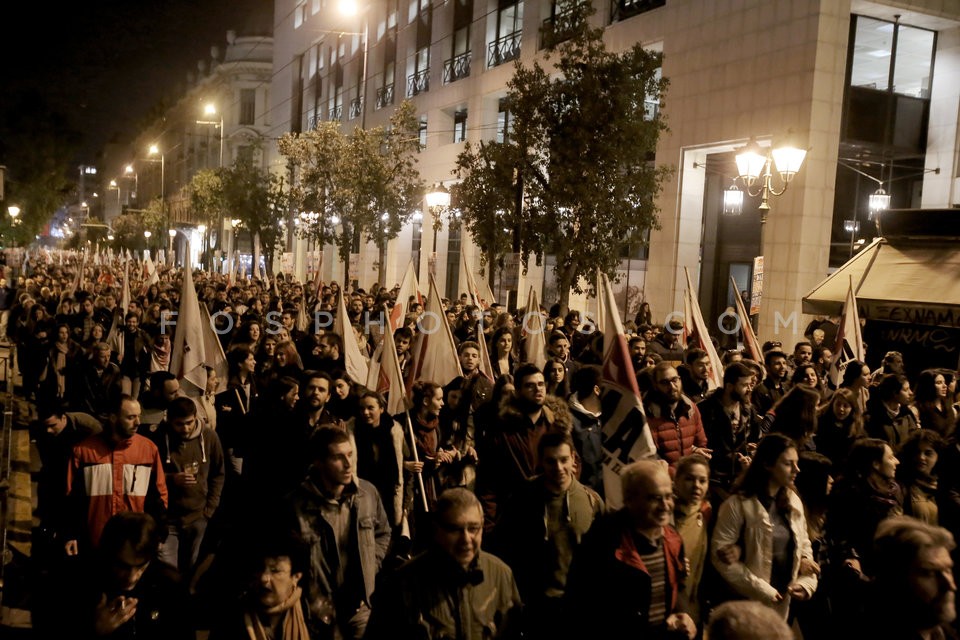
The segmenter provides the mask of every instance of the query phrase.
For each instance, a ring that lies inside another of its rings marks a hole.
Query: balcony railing
[[[428,91],[429,89],[429,68],[426,68],[408,77],[407,92],[407,97],[412,97]]]
[[[664,6],[667,0],[611,0],[611,22],[616,22],[627,19],[644,12]]]
[[[444,84],[448,84],[469,76],[470,74],[471,52],[467,51],[454,57],[444,62],[443,79]]]
[[[394,83],[389,84],[377,89],[376,94],[376,109],[380,109],[393,104],[394,98]]]
[[[541,29],[542,48],[552,48],[569,39],[573,36],[580,23],[583,18],[583,12],[578,10],[569,9],[558,13],[544,20]]]
[[[330,109],[329,114],[329,121],[338,121],[342,120],[342,104],[334,106]]]
[[[363,100],[362,96],[351,100],[349,108],[349,119],[355,119],[361,116],[363,111]]]
[[[491,68],[513,60],[519,57],[521,49],[521,31],[519,30],[490,42],[488,49],[488,54],[487,67]]]

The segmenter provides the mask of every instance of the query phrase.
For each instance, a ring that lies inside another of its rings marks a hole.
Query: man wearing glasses
[[[373,609],[365,638],[376,640],[382,638],[502,638],[518,636],[518,616],[521,604],[519,593],[510,568],[498,558],[482,551],[483,515],[479,501],[474,494],[462,487],[445,490],[440,496],[433,514],[435,526],[433,542],[430,548],[389,575],[384,575],[374,594]]]
[[[707,447],[708,440],[697,405],[682,392],[682,381],[676,369],[669,362],[662,362],[655,366],[652,375],[655,387],[644,397],[644,406],[651,434],[657,449],[658,456],[667,461],[672,468],[681,457],[693,453],[698,453],[709,459],[712,453]]]

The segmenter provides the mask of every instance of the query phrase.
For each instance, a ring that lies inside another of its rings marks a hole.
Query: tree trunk
[[[557,268],[559,308],[558,316],[563,318],[569,310],[570,293],[576,268],[576,264],[571,264],[562,269]]]
[[[382,237],[378,243],[378,283],[382,286],[386,286],[386,255],[387,243]]]

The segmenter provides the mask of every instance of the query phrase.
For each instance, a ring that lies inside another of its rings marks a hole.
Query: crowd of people
[[[546,328],[542,358],[529,358],[521,309],[473,306],[467,295],[442,301],[463,374],[451,380],[416,379],[412,361],[424,306],[415,298],[398,302],[398,287],[355,290],[283,277],[232,282],[217,273],[163,269],[150,281],[136,263],[126,284],[120,262],[94,265],[76,259],[30,261],[14,285],[2,325],[14,346],[23,386],[15,391],[37,407],[32,431],[41,462],[32,553],[37,575],[32,620],[37,637],[194,638],[198,632],[215,639],[396,638],[742,638],[950,638],[956,635],[953,533],[960,524],[960,448],[957,443],[957,371],[927,368],[910,381],[901,354],[887,353],[878,371],[854,360],[832,384],[830,338],[817,328],[785,350],[779,341],[764,343],[761,363],[735,349],[722,349],[722,385],[713,389],[708,352],[681,344],[675,325],[654,325],[647,306],[624,328],[654,452],[612,472],[606,449],[602,338],[577,311],[541,310]],[[210,362],[204,388],[194,387],[170,370],[184,277],[190,277],[215,326],[227,366],[224,381]],[[346,348],[352,340],[366,360],[376,360],[387,310],[402,302],[407,313],[392,334],[411,409],[391,416],[387,397],[347,374]],[[311,320],[342,309],[344,335]],[[605,499],[611,482],[617,482],[622,506]]]

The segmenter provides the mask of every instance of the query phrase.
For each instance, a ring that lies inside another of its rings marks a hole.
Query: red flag
[[[598,291],[599,328],[603,331],[602,402],[601,430],[604,452],[603,475],[605,498],[608,508],[615,509],[623,505],[620,477],[623,467],[636,460],[656,458],[656,449],[647,425],[637,382],[614,294],[608,278],[601,273]]]
[[[715,347],[710,339],[700,306],[692,285],[689,270],[684,267],[687,283],[687,290],[685,296],[685,318],[684,329],[689,339],[694,340],[694,346],[687,342],[687,347],[696,346],[707,352],[710,365],[710,370],[707,381],[710,389],[722,388],[723,368]]]
[[[546,341],[544,321],[540,311],[540,305],[534,289],[531,285],[528,296],[526,310],[522,319],[521,334],[524,338],[523,343],[523,361],[535,364],[541,371],[546,364]]]
[[[444,387],[455,378],[463,375],[452,334],[435,281],[431,274],[429,291],[425,311],[420,321],[412,352],[413,359],[406,385],[408,396],[412,391],[412,384],[419,380],[431,381]]]
[[[843,371],[849,363],[854,360],[864,361],[865,356],[858,309],[851,276],[850,277],[847,296],[844,305],[842,318],[838,329],[833,360],[828,374],[831,382],[836,389],[839,384]]]
[[[731,283],[733,287],[737,314],[738,315],[745,349],[749,358],[761,364],[764,364],[763,354],[752,326],[741,296],[739,294],[739,289],[733,277],[731,275]]]

